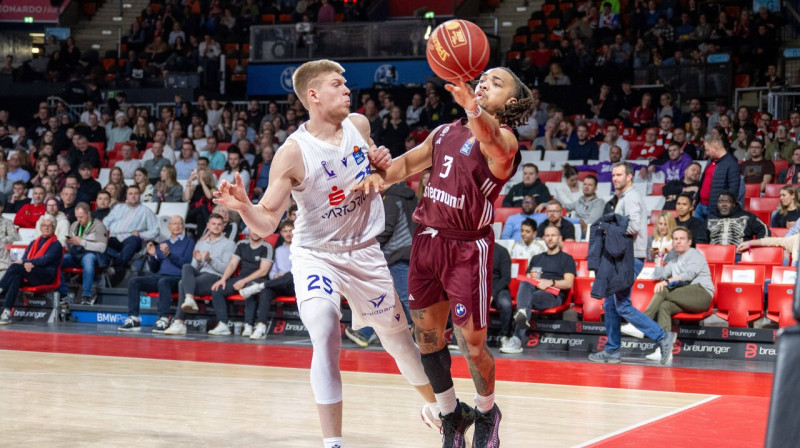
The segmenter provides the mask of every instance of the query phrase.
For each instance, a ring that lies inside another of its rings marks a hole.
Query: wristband
[[[472,119],[476,118],[480,116],[482,112],[482,107],[478,106],[476,111],[471,111],[465,108],[465,112],[467,117]]]

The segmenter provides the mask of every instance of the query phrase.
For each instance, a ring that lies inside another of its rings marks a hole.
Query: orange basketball
[[[450,82],[462,81],[466,82],[476,78],[482,73],[489,60],[490,49],[488,39],[484,33],[476,24],[463,20],[450,20],[436,27],[431,34],[427,44],[426,54],[429,65],[434,72],[443,79]]]

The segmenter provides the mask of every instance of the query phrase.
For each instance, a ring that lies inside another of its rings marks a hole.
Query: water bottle
[[[234,324],[234,334],[238,336],[242,334],[243,328],[243,322],[239,321],[235,321]]]

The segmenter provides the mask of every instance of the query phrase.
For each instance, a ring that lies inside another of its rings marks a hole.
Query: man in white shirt
[[[610,161],[609,152],[611,147],[615,145],[621,149],[622,153],[622,159],[626,160],[630,152],[629,143],[619,135],[618,125],[613,122],[606,123],[606,132],[604,140],[599,149],[599,161]]]
[[[520,228],[521,240],[517,241],[513,244],[510,252],[511,258],[529,260],[534,256],[547,251],[547,249],[542,240],[535,240],[537,223],[531,218],[527,218],[521,223]]]
[[[219,178],[220,181],[225,180],[231,184],[235,184],[235,173],[239,172],[245,189],[249,191],[250,181],[251,178],[248,170],[242,168],[243,156],[237,151],[239,150],[232,147],[228,153],[227,164],[228,169],[221,174]]]
[[[135,170],[142,166],[142,161],[137,159],[132,159],[133,151],[133,146],[127,143],[122,145],[121,151],[123,158],[123,160],[116,161],[115,166],[121,169],[123,174],[124,179],[133,179]]]
[[[154,142],[162,143],[163,147],[163,152],[162,157],[168,160],[172,165],[177,160],[177,156],[176,152],[170,145],[166,144],[166,135],[165,131],[161,130],[157,130],[154,135]],[[152,149],[147,149],[141,158],[142,163],[146,161],[155,158],[153,154]]]
[[[93,100],[89,99],[85,103],[86,108],[84,112],[81,113],[80,118],[81,123],[89,124],[89,115],[93,113],[98,117],[101,116],[100,112],[96,107]]]

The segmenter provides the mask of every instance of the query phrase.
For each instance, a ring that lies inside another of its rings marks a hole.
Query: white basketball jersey
[[[369,161],[367,157],[368,145],[350,118],[343,120],[343,135],[341,144],[337,146],[324,142],[311,135],[303,124],[289,137],[299,144],[305,167],[305,176],[302,182],[291,191],[298,207],[293,237],[293,246],[335,252],[350,251],[364,246],[384,230],[384,217],[382,200],[379,194],[373,192],[351,191],[351,187],[362,181],[370,172]]]

